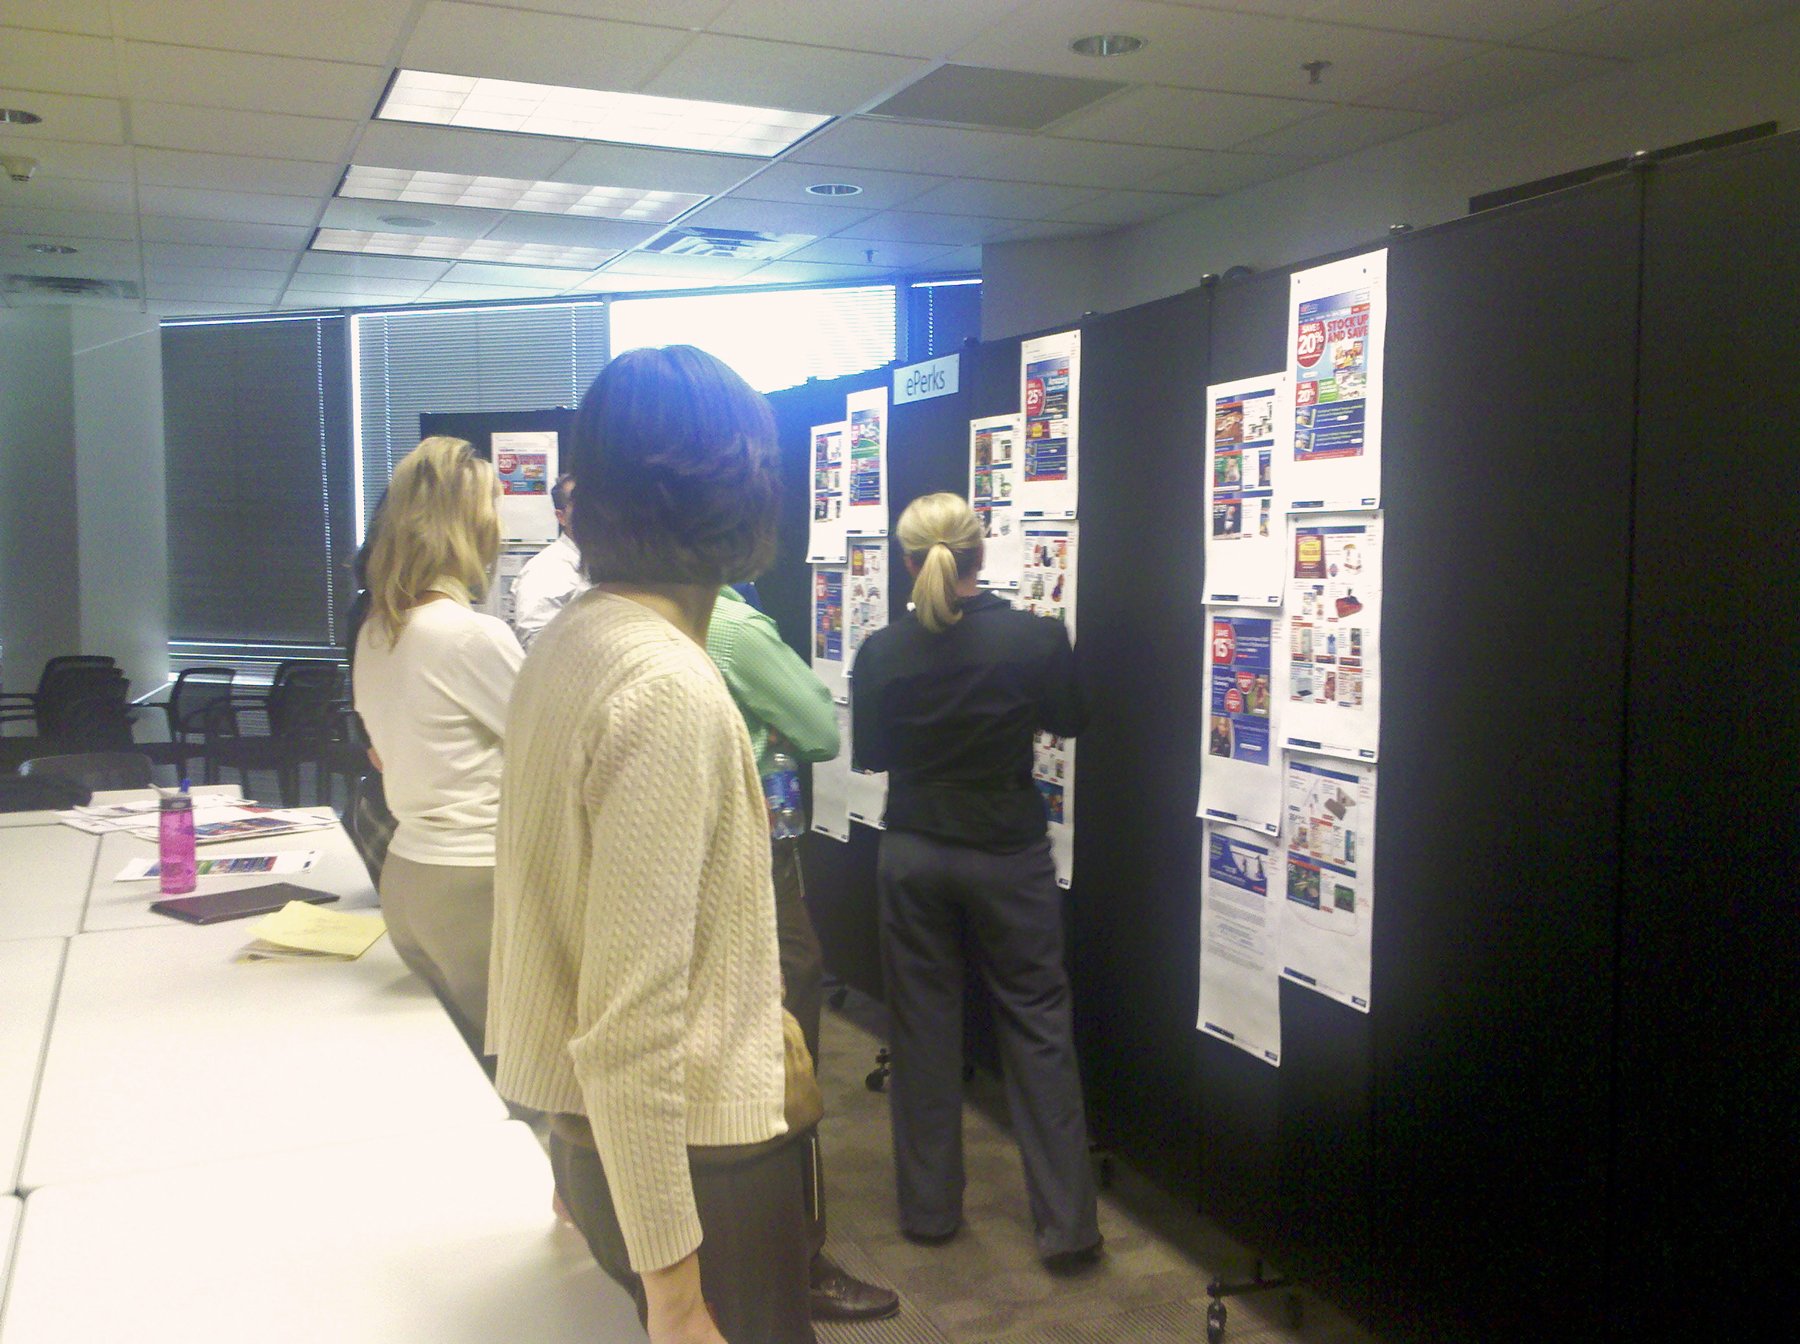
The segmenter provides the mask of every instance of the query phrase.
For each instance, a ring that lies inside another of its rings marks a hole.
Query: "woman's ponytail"
[[[904,510],[895,530],[902,548],[917,567],[912,592],[914,610],[925,630],[940,634],[961,619],[961,601],[956,591],[958,581],[979,572],[984,533],[979,519],[963,497],[945,492],[919,497]]]

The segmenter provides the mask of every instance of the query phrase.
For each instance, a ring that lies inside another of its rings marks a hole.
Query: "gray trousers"
[[[927,1236],[946,1236],[960,1224],[963,1192],[962,1113],[963,944],[966,930],[993,1001],[1010,1116],[1022,1157],[1039,1254],[1046,1256],[1084,1249],[1100,1241],[1081,1084],[1072,1035],[1071,995],[1064,965],[1061,896],[1047,839],[1007,855],[945,842],[914,833],[889,831],[881,837],[877,878],[884,987],[890,1016],[891,1110],[900,1218],[904,1231]]]
[[[823,992],[822,950],[805,901],[798,838],[773,839],[772,872],[776,903],[779,957],[784,989],[784,1006],[800,1024],[816,1072],[818,1065]],[[826,1234],[825,1205],[820,1144],[816,1127],[804,1138],[808,1151],[807,1207],[807,1238],[809,1259],[823,1249]]]

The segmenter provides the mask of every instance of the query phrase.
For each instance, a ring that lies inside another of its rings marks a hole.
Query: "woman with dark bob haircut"
[[[490,1030],[503,1095],[552,1115],[552,1159],[558,1191],[601,1265],[633,1293],[653,1343],[810,1341],[803,1156],[784,1116],[783,1022],[766,810],[745,724],[704,646],[719,585],[751,578],[772,558],[776,496],[774,419],[766,401],[718,359],[691,347],[633,350],[612,361],[583,398],[573,434],[574,534],[593,585],[536,639],[513,696],[500,823]]]

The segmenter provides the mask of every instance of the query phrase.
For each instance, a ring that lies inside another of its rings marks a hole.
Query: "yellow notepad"
[[[385,932],[385,922],[380,914],[355,914],[335,911],[295,900],[251,927],[255,939],[242,950],[239,959],[250,960],[273,958],[355,960],[368,950]]]

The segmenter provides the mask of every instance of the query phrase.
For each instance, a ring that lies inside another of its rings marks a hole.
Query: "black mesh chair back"
[[[46,774],[27,777],[16,773],[0,774],[0,813],[65,810],[90,803],[92,791],[77,780],[63,776]]]
[[[133,752],[91,752],[32,758],[19,767],[19,775],[27,777],[54,776],[73,781],[91,792],[150,787],[152,780],[152,763],[148,756]]]
[[[334,663],[312,661],[284,665],[283,678],[272,687],[268,700],[270,736],[298,742],[322,743],[331,736],[342,679],[341,669]]]
[[[83,664],[59,667],[39,696],[36,711],[40,738],[57,743],[64,751],[85,751],[130,747],[129,681],[116,667]]]
[[[167,720],[168,741],[143,744],[143,749],[155,763],[174,766],[178,776],[187,776],[189,760],[202,754],[210,714],[214,706],[229,703],[234,689],[236,670],[227,666],[204,666],[185,669],[178,673],[167,700],[150,707],[161,708]]]

